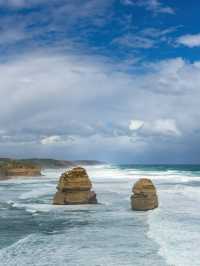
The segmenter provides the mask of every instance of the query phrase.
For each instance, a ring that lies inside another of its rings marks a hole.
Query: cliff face
[[[11,168],[13,169],[8,169],[6,172],[6,176],[36,176],[41,175],[40,169],[39,168],[35,169],[27,168]]]
[[[89,160],[82,160],[78,161],[64,160],[60,160],[44,158],[39,158],[21,159],[2,158],[0,158],[0,165],[2,164],[16,162],[23,165],[33,165],[37,166],[42,169],[58,169],[78,166],[81,165],[98,165],[103,163],[99,161]]]
[[[158,207],[158,199],[155,186],[154,185],[151,180],[146,178],[142,178],[137,181],[133,187],[133,190],[132,190],[134,194],[131,197],[131,206],[133,210],[144,211],[150,210]]]
[[[3,164],[0,165],[0,175],[1,179],[8,177],[19,176],[36,176],[41,175],[41,171],[40,167],[30,164],[24,164],[14,161],[9,161],[7,164],[7,162]]]
[[[81,167],[75,167],[73,169],[62,174],[58,183],[57,189],[58,189],[54,197],[53,204],[59,205],[70,204],[88,204],[97,203],[96,195],[92,190],[91,192],[92,185],[90,180],[85,169]]]

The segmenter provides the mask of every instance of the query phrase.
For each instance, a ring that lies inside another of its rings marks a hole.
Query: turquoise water
[[[175,265],[179,266],[200,265],[199,260],[200,252],[198,248],[200,241],[200,214],[198,210],[200,205],[200,166],[147,166],[123,165],[115,166],[107,165],[86,168],[93,182],[93,187],[97,194],[100,205],[68,206],[52,206],[52,199],[56,189],[56,184],[62,170],[48,170],[44,172],[45,176],[32,178],[22,178],[0,182],[0,266],[46,265],[93,266],[126,266],[133,265],[140,266],[151,265],[160,266]],[[133,184],[139,177],[150,177],[157,187],[160,204],[158,209],[148,212],[134,212],[130,210],[130,197]]]

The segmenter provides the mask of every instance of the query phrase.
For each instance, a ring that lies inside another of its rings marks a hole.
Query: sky
[[[199,14],[200,2],[196,0],[169,1],[165,0],[0,0],[0,157],[32,158],[30,157],[65,159],[92,159],[115,163],[158,164],[200,163],[200,18]]]

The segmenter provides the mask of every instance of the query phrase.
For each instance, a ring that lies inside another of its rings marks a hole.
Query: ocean
[[[96,205],[56,206],[52,205],[52,199],[55,192],[58,179],[63,170],[44,170],[43,176],[31,178],[27,177],[0,181],[0,266],[65,266],[168,266],[200,266],[200,213],[199,209],[200,203],[200,166],[187,166],[183,165],[171,166],[161,165],[157,166],[127,165],[100,165],[85,167],[93,183],[93,188],[100,204]],[[130,207],[130,198],[133,185],[141,177],[151,178],[156,186],[159,199],[159,208],[146,212],[140,212],[132,211]]]

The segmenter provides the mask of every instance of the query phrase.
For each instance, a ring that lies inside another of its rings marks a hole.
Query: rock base
[[[84,204],[96,204],[97,202],[96,195],[94,192],[80,191],[79,192],[75,191],[62,192],[58,191],[55,195],[53,201],[54,204],[57,205],[67,205]]]

